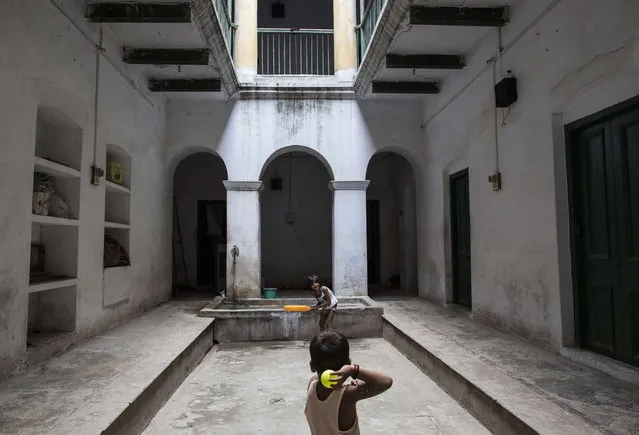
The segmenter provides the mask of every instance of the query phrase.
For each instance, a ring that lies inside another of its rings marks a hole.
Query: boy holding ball
[[[307,399],[305,409],[305,413],[312,435],[336,435],[340,434],[353,435],[360,435],[356,406],[359,401],[371,398],[384,392],[392,386],[392,378],[384,374],[351,363],[348,339],[338,331],[326,330],[311,340],[310,347],[310,370],[316,373],[311,379],[307,388]],[[328,370],[333,371],[335,384],[330,388],[325,387],[320,380],[321,374]],[[352,378],[351,382],[346,382],[348,378]]]

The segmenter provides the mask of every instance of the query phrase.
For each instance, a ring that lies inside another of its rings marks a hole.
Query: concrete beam
[[[439,82],[435,81],[428,81],[424,82],[372,82],[372,92],[379,94],[439,94],[441,86]]]
[[[391,44],[400,26],[410,9],[411,0],[386,0],[386,5],[381,12],[376,29],[373,34],[367,50],[360,64],[356,77],[354,85],[354,90],[359,96],[364,97],[370,89],[370,86],[383,62]]]
[[[153,92],[221,92],[221,84],[220,79],[149,79],[149,89]]]
[[[459,55],[437,54],[404,55],[392,54],[388,54],[386,57],[386,68],[399,69],[463,69],[465,66],[465,61],[463,56]]]
[[[438,7],[412,6],[410,9],[410,15],[409,24],[414,25],[435,25],[458,26],[499,27],[509,23],[509,8],[505,6],[503,7]]]
[[[229,98],[236,94],[239,88],[239,84],[233,60],[231,53],[227,47],[224,35],[213,4],[212,0],[191,0],[193,16],[193,21],[211,53],[210,57],[211,61],[210,65],[219,72],[222,84],[227,98]]]
[[[87,5],[85,15],[88,20],[92,22],[115,23],[191,23],[191,8],[189,2],[175,3],[144,3],[112,2],[110,3],[92,3]]]
[[[209,49],[156,49],[134,48],[124,48],[123,61],[128,64],[153,65],[209,65]]]

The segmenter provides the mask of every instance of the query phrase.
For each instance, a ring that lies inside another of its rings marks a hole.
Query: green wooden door
[[[471,279],[471,252],[470,219],[469,180],[468,170],[464,170],[450,176],[451,215],[452,257],[453,281],[453,302],[466,307],[471,308],[472,304]]]
[[[603,354],[639,366],[639,109],[634,109],[607,116],[574,130],[569,137],[570,145],[573,233],[576,266],[575,271],[580,339],[582,346]]]
[[[618,233],[619,260],[620,304],[619,310],[616,315],[619,319],[617,338],[618,345],[617,352],[620,359],[639,366],[639,107],[611,120],[611,126],[615,165],[615,185]]]

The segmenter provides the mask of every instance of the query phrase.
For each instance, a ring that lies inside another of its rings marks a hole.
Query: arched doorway
[[[372,157],[367,168],[367,178],[370,182],[367,192],[367,247],[369,294],[392,292],[400,292],[417,295],[417,248],[416,209],[416,183],[413,168],[406,158],[394,152],[379,152]]]
[[[176,167],[173,183],[173,285],[175,290],[197,290],[201,292],[212,293],[218,292],[226,287],[226,191],[222,181],[228,179],[224,161],[217,155],[206,152],[199,152],[185,157]]]
[[[264,184],[260,200],[261,224],[261,258],[263,286],[276,288],[293,292],[306,291],[306,277],[312,273],[317,274],[325,285],[332,285],[332,194],[329,188],[329,183],[333,178],[327,164],[301,147],[291,147],[279,152],[265,164],[261,177]]]

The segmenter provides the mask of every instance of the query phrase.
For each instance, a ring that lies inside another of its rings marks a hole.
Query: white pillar
[[[357,41],[355,29],[356,23],[356,0],[333,0],[334,30],[334,50],[335,76],[340,80],[353,80],[357,67]]]
[[[235,21],[237,25],[234,38],[235,42],[234,53],[236,70],[239,82],[249,82],[253,80],[257,73],[257,46],[258,42],[257,27],[257,17],[258,11],[257,0],[235,0]]]
[[[227,291],[227,297],[260,297],[261,291],[261,244],[260,221],[260,192],[263,187],[262,181],[223,181],[227,191]],[[235,245],[240,250],[235,264],[231,251]]]
[[[333,211],[333,287],[337,296],[363,296],[368,294],[367,267],[366,201],[366,190],[369,184],[368,180],[360,181],[330,181],[330,188],[334,192]]]

